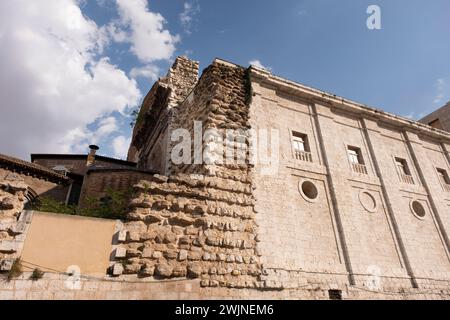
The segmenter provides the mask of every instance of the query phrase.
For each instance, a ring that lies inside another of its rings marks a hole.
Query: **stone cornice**
[[[340,109],[353,113],[361,117],[363,115],[368,118],[374,118],[398,128],[401,131],[408,129],[433,138],[443,142],[450,143],[450,133],[446,132],[412,120],[386,112],[380,109],[375,108],[335,95],[316,89],[276,76],[266,70],[251,66],[250,71],[252,81],[260,83],[268,84],[283,92],[302,97],[315,102],[321,102],[334,107]]]

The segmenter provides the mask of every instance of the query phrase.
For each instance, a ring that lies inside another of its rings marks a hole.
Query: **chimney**
[[[99,147],[95,145],[90,145],[89,147],[90,151],[88,155],[87,160],[86,166],[90,167],[91,166],[95,163],[95,157],[96,153],[99,149]]]

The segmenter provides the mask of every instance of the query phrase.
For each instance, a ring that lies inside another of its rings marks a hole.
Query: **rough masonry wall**
[[[145,98],[139,113],[134,129],[132,142],[129,150],[128,159],[137,162],[140,169],[156,170],[163,174],[167,171],[166,167],[167,163],[168,134],[171,130],[171,121],[173,109],[175,106],[184,101],[197,82],[198,76],[198,62],[192,61],[184,57],[178,57],[166,76],[155,83]]]
[[[215,154],[222,160],[227,146],[234,148],[236,144],[226,143],[226,130],[245,130],[250,128],[248,120],[248,105],[247,100],[250,93],[248,74],[244,68],[226,64],[216,60],[204,71],[197,85],[185,101],[175,108],[172,124],[172,129],[185,129],[189,131],[192,142],[192,149],[194,150],[195,139],[194,130],[194,121],[201,122],[202,128],[202,135],[199,143],[203,141],[204,136],[208,129],[215,129],[222,137],[221,141],[215,140],[215,143],[221,143],[223,153]],[[194,164],[195,155],[193,150],[190,163],[178,165],[170,164],[169,173],[190,173],[212,175],[218,175],[225,178],[229,176],[239,176],[241,181],[249,181],[251,169],[247,164],[240,165],[236,163],[228,164],[220,164],[216,163],[211,165],[206,164],[198,165]],[[206,143],[204,143],[201,152],[205,151]],[[178,142],[172,142],[170,149]],[[216,155],[211,151],[210,156]]]
[[[252,288],[263,286],[258,277],[261,273],[256,250],[256,226],[254,217],[250,166],[200,165],[187,164],[183,166],[173,166],[169,177],[156,176],[149,181],[143,181],[136,188],[136,197],[132,202],[134,210],[129,213],[128,218],[135,221],[126,224],[125,228],[127,245],[118,251],[117,259],[124,258],[123,273],[134,273],[143,276],[161,278],[182,277],[201,278],[201,286]],[[173,126],[188,129],[193,136],[193,121],[202,121],[204,128],[233,129],[248,127],[248,107],[245,102],[247,89],[244,69],[215,62],[205,70],[198,84],[186,101],[176,108]],[[113,274],[121,274],[122,265],[118,264],[113,269]]]
[[[22,212],[26,199],[26,193],[28,187],[20,177],[14,178],[7,178],[0,181],[0,272],[2,272],[10,270],[15,259],[19,257],[25,238],[27,229],[30,223],[29,218],[26,212]]]
[[[250,184],[232,180],[213,177],[195,178],[181,174],[168,177],[156,175],[150,180],[141,182],[136,187],[136,195],[131,204],[133,209],[127,216],[132,222],[126,224],[121,239],[125,244],[116,251],[116,259],[120,261],[113,267],[113,274],[136,274],[142,277],[153,277],[157,279],[174,278],[201,278],[201,286],[222,287],[259,287],[257,276],[261,273],[256,252],[256,227],[254,221],[253,203]]]

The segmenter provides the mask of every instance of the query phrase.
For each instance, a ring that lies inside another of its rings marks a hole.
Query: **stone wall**
[[[200,286],[200,280],[177,279],[156,281],[147,279],[137,280],[131,277],[123,277],[122,279],[82,277],[76,279],[63,274],[45,273],[42,279],[35,281],[30,280],[31,272],[26,272],[20,277],[9,282],[0,281],[0,300],[120,300],[209,300],[249,299],[254,300],[277,299],[297,299],[322,300],[331,298],[329,290],[312,284],[298,289],[287,289],[280,291],[211,287],[205,288]],[[342,293],[342,299],[377,299],[400,300],[422,300],[426,299],[435,300],[448,300],[449,290],[437,291],[425,290],[421,291],[409,289],[402,292],[388,293],[379,293],[347,286]]]
[[[276,174],[263,175],[261,166],[256,166],[253,181],[256,214],[259,230],[261,262],[268,277],[281,287],[296,287],[312,282],[319,283],[343,290],[345,286],[369,288],[375,280],[377,291],[397,292],[414,288],[447,290],[450,286],[450,263],[448,233],[449,192],[438,178],[436,169],[441,168],[450,172],[450,165],[447,147],[450,137],[428,127],[350,102],[344,99],[302,86],[274,76],[263,70],[252,69],[253,101],[250,108],[251,128],[272,128],[278,130],[280,143],[280,159]],[[309,159],[297,159],[293,151],[293,131],[307,136]],[[349,161],[347,153],[349,146],[358,147],[365,171],[356,172]],[[406,183],[399,175],[394,157],[406,159],[413,183]],[[316,185],[317,197],[313,199],[306,198],[301,186],[306,182]],[[424,209],[425,217],[419,217],[413,213],[412,205],[417,200]]]
[[[443,130],[450,132],[450,103],[449,101],[446,105],[432,113],[424,117],[423,119],[419,120],[421,122],[425,124],[433,126],[433,127],[438,129]]]
[[[0,181],[9,181],[13,180],[22,181],[29,189],[33,193],[37,196],[42,196],[51,197],[59,201],[64,202],[66,201],[67,194],[70,187],[70,183],[63,184],[59,184],[53,181],[47,180],[41,177],[34,176],[30,174],[25,174],[16,172],[2,168],[0,168]]]
[[[15,259],[18,258],[26,236],[26,231],[30,222],[29,216],[23,211],[26,200],[26,195],[28,187],[22,180],[17,179],[11,180],[8,179],[0,181],[0,272],[6,271],[10,270]]]
[[[136,195],[131,204],[133,209],[128,215],[130,222],[126,223],[120,239],[124,244],[115,251],[117,263],[112,270],[113,275],[128,274],[135,274],[141,277],[153,277],[160,279],[179,277],[200,278],[202,287],[259,287],[258,277],[261,272],[256,249],[256,230],[250,184],[236,180],[213,177],[195,177],[179,174],[168,178],[157,175],[148,181],[142,181],[136,188]]]
[[[259,163],[255,168],[246,160],[245,164],[200,164],[170,165],[170,177],[157,177],[139,184],[129,217],[136,221],[126,225],[122,239],[126,244],[119,252],[113,274],[137,274],[154,278],[200,277],[202,287],[236,287],[270,291],[273,297],[283,297],[288,293],[301,298],[305,287],[315,286],[316,291],[339,290],[362,297],[383,294],[402,298],[401,292],[447,292],[450,284],[446,210],[448,194],[436,179],[435,165],[449,169],[449,158],[447,136],[434,137],[436,131],[376,110],[361,107],[353,112],[354,105],[342,99],[273,77],[265,71],[253,68],[249,70],[217,59],[205,70],[193,91],[180,105],[174,108],[172,128],[185,128],[194,138],[194,121],[202,121],[203,132],[212,127],[223,133],[227,129],[275,129],[279,131],[280,159],[275,172],[268,176]],[[295,131],[307,135],[310,155],[309,161],[300,161],[293,155],[292,138]],[[406,158],[412,171],[413,186],[403,183],[397,173],[393,157]],[[347,150],[349,146],[357,147],[364,162],[362,172],[355,171],[348,159]],[[223,209],[217,204],[216,194],[227,199],[237,199],[242,196],[250,201],[243,206],[230,201]],[[411,211],[412,200],[420,202],[426,209],[426,217],[419,219]],[[316,187],[317,198],[309,199],[302,188],[304,182]],[[230,240],[251,241],[252,247],[227,247]],[[246,222],[248,229],[229,230],[228,223],[239,225]],[[215,187],[218,181],[237,188],[225,189]],[[434,163],[426,166],[426,154]],[[198,193],[199,186],[208,196]],[[409,124],[412,130],[404,130]],[[195,150],[190,156],[195,159]],[[374,281],[375,289],[370,290]]]
[[[198,62],[192,61],[184,57],[178,57],[168,72],[166,76],[156,82],[151,89],[145,98],[140,110],[133,132],[133,136],[128,155],[129,160],[137,162],[140,169],[155,170],[164,175],[167,171],[167,163],[168,141],[170,137],[167,133],[171,131],[171,120],[173,113],[172,109],[180,103],[184,101],[197,82],[198,76]]]
[[[107,191],[109,190],[121,192],[125,194],[129,193],[132,189],[132,187],[140,181],[152,176],[155,172],[150,172],[128,169],[94,169],[89,171],[88,171],[84,178],[83,184],[80,197],[80,206],[85,206],[87,202],[88,198],[100,199],[107,195]]]

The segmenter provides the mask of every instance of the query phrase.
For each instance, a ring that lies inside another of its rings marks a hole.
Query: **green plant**
[[[140,113],[140,108],[135,108],[137,109],[132,110],[131,114],[132,120],[130,123],[130,127],[133,128],[137,125],[142,121],[142,115]]]
[[[66,214],[72,215],[76,214],[77,210],[77,206],[71,205],[66,205],[63,203],[59,202],[54,199],[50,197],[40,197],[37,203],[33,204],[32,209],[37,211],[46,212],[50,212]]]
[[[22,275],[23,271],[21,260],[22,259],[18,258],[16,259],[15,259],[7,275],[7,280],[10,281]]]
[[[44,212],[48,212],[72,215],[76,215],[109,219],[124,219],[125,217],[127,207],[132,193],[131,189],[125,192],[117,191],[110,188],[105,191],[105,195],[101,198],[93,197],[88,197],[86,198],[82,207],[73,205],[66,205],[51,198],[47,197],[43,197],[33,206],[33,210]]]
[[[29,279],[33,281],[36,281],[42,278],[44,274],[45,273],[38,268],[35,268],[32,273]]]

